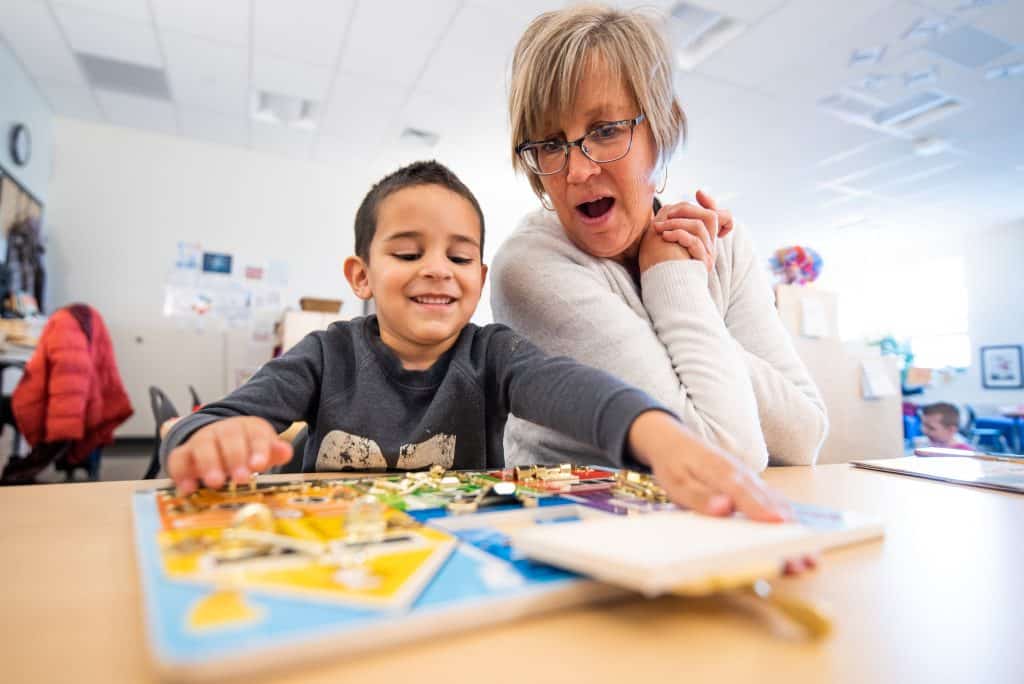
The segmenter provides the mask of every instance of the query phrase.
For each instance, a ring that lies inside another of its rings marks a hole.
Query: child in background
[[[757,520],[782,520],[787,508],[741,461],[700,440],[651,397],[603,372],[562,357],[550,357],[504,325],[477,326],[469,323],[479,300],[488,268],[483,263],[484,218],[475,197],[449,169],[435,162],[418,162],[397,170],[376,184],[363,200],[355,219],[355,255],[345,260],[344,275],[360,299],[374,298],[377,314],[331,325],[328,330],[311,333],[286,354],[265,364],[243,387],[175,423],[161,447],[167,470],[183,494],[202,484],[215,488],[291,460],[291,446],[275,435],[294,421],[306,421],[310,428],[302,471],[421,469],[437,464],[447,469],[503,468],[503,431],[509,412],[605,451],[622,467],[650,467],[676,503],[711,514],[726,515],[738,510]]]
[[[922,407],[922,432],[930,441],[930,446],[968,450],[973,450],[964,437],[958,432],[960,420],[959,410],[955,405],[944,402],[938,402]]]

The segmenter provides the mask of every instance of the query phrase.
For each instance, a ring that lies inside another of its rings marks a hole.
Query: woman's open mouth
[[[576,209],[584,223],[597,223],[603,220],[611,211],[615,203],[615,199],[611,197],[602,197],[595,200],[576,205]]]

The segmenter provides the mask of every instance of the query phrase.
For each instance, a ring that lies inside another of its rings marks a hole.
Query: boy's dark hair
[[[368,262],[370,245],[375,234],[379,208],[380,204],[390,195],[405,188],[429,184],[441,186],[468,200],[475,210],[479,219],[481,257],[483,253],[484,231],[484,218],[477,199],[464,183],[448,168],[434,160],[411,163],[386,176],[372,187],[363,200],[356,214],[354,227],[355,233],[355,253],[364,260]]]
[[[935,414],[939,416],[941,424],[946,427],[959,427],[960,415],[959,410],[955,405],[945,402],[937,402],[924,406],[921,412],[925,415],[930,415]]]

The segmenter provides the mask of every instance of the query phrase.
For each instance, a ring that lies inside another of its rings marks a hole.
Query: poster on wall
[[[993,389],[1015,389],[1024,388],[1024,375],[1022,375],[1022,350],[1021,345],[1002,345],[981,347],[981,359],[982,383],[984,388]]]

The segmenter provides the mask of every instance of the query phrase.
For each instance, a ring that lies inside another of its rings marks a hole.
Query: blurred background
[[[94,306],[106,320],[135,413],[116,433],[129,458],[116,468],[108,451],[100,477],[142,477],[155,427],[149,387],[161,388],[181,412],[194,403],[223,396],[302,331],[365,312],[342,278],[341,261],[352,252],[354,210],[372,182],[415,159],[436,158],[452,168],[479,197],[488,225],[486,261],[537,201],[510,163],[506,95],[508,67],[514,45],[530,19],[565,2],[474,0],[0,0],[0,217],[6,260],[4,394],[18,382],[18,361],[30,352],[46,313],[78,300]],[[919,407],[941,399],[959,407],[963,437],[985,450],[1020,451],[1024,307],[1024,0],[697,0],[690,2],[614,3],[658,12],[676,54],[679,92],[689,120],[689,140],[671,164],[664,199],[682,201],[703,187],[744,222],[775,282],[781,314],[828,401],[834,430],[822,460],[884,457],[921,443]],[[300,297],[341,301],[340,311],[321,311],[299,312]],[[491,322],[487,291],[474,320]],[[0,458],[17,448],[7,427]],[[25,273],[26,253],[39,263]]]

